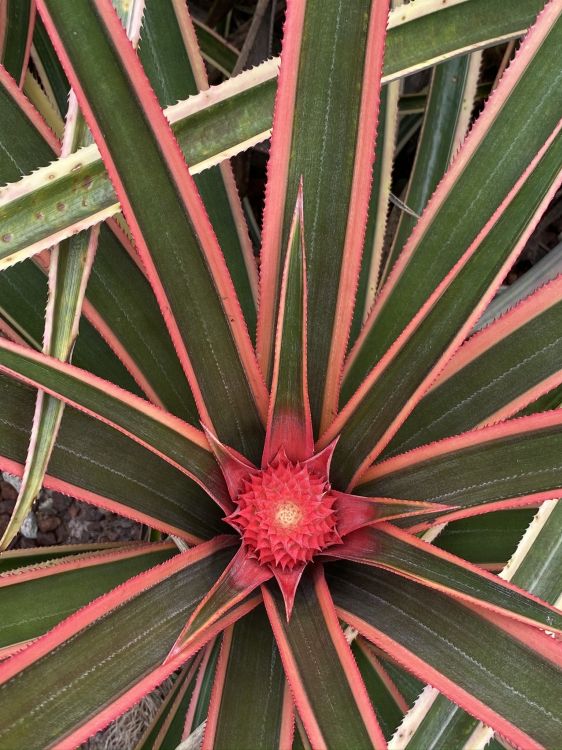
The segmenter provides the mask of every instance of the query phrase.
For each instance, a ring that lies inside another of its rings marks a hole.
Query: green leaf
[[[375,297],[379,279],[387,222],[394,155],[398,130],[398,110],[400,82],[394,82],[381,89],[380,109],[372,177],[370,202],[356,296],[354,314],[350,333],[349,348],[354,344]]]
[[[562,24],[554,6],[549,6],[552,16],[544,14],[494,95],[462,148],[463,157],[456,159],[409,241],[371,316],[369,326],[356,350],[351,356],[342,391],[342,400],[346,401],[440,283],[448,274],[490,219],[558,125],[559,111],[555,104],[561,89],[556,59],[562,35]],[[538,204],[537,196],[544,195],[557,178],[560,142],[556,139],[547,161],[554,166],[550,170],[545,162],[535,170],[509,206],[501,211],[493,228],[483,234],[480,251],[494,238],[498,246],[496,259],[506,258],[533,215]],[[481,267],[478,274],[482,285],[475,291],[474,298],[479,300],[487,284]],[[517,211],[519,227],[507,216]],[[419,365],[410,369],[421,375],[423,370]],[[446,327],[450,335],[455,329],[452,323]],[[442,306],[439,318],[447,318]],[[514,117],[518,123],[517,131],[513,131]],[[470,283],[465,281],[465,289],[471,289]],[[431,338],[437,342],[436,330]],[[395,414],[398,408],[393,403],[392,409]],[[497,168],[489,170],[492,162]]]
[[[559,705],[562,698],[561,670],[502,629],[441,593],[428,590],[413,582],[401,579],[388,572],[351,564],[329,566],[328,580],[340,616],[361,629],[366,636],[397,658],[420,678],[430,682],[484,721],[494,725],[511,742],[533,748],[532,740],[546,747],[555,747],[560,734]]]
[[[505,564],[515,550],[519,541],[535,513],[533,509],[522,508],[483,515],[450,523],[439,535],[434,542],[436,546],[475,564]]]
[[[176,679],[172,688],[166,696],[153,720],[133,750],[165,750],[169,747],[176,748],[181,742],[184,728],[185,718],[193,694],[197,663],[197,656],[183,667]]]
[[[34,749],[44,748],[94,718],[98,712],[118,700],[123,705],[122,695],[162,663],[180,627],[229,559],[230,550],[225,549],[206,555],[199,555],[199,559],[176,570],[162,567],[150,575],[148,586],[123,603],[119,601],[97,606],[103,614],[98,620],[85,609],[62,626],[67,636],[57,647],[42,654],[43,644],[39,641],[27,650],[27,663],[31,653],[37,654],[34,660],[6,681],[6,670],[0,674],[3,684],[0,690],[0,703],[3,715],[12,717],[0,730],[0,739],[4,745]],[[11,669],[16,670],[17,656],[11,662]],[[132,588],[125,584],[124,594]],[[141,578],[136,581],[139,590]]]
[[[281,449],[285,451],[289,460],[296,462],[311,458],[314,448],[307,381],[307,280],[304,239],[303,210],[303,196],[301,188],[298,193],[286,252],[278,315],[273,372],[266,437],[262,459],[262,466],[271,462]]]
[[[525,595],[524,591],[504,582],[496,576],[473,566],[461,559],[449,555],[408,533],[402,532],[391,525],[383,523],[371,528],[366,528],[347,537],[343,545],[333,552],[334,556],[385,569],[435,590],[440,591],[453,598],[475,605],[479,609],[488,609],[506,617],[512,617],[528,624],[558,631],[562,631],[562,614],[533,597]]]
[[[375,709],[385,737],[388,741],[402,719],[406,705],[402,697],[391,683],[390,679],[383,669],[380,663],[369,650],[369,646],[364,641],[360,644],[356,638],[351,646],[352,651],[365,684],[367,691]]]
[[[292,713],[284,714],[285,682],[281,660],[263,607],[258,607],[227,631],[224,636],[205,732],[205,744],[217,750],[235,748],[258,748],[265,750],[276,750],[285,746],[281,740],[283,731],[290,733],[292,726]]]
[[[434,387],[421,401],[382,454],[385,458],[408,451],[422,444],[438,440],[490,422],[495,422],[517,413],[524,404],[561,381],[560,362],[562,354],[562,302],[560,296],[562,289],[562,278],[548,284],[467,342],[441,374]]]
[[[324,575],[319,567],[314,576],[306,570],[297,589],[290,621],[286,620],[283,598],[277,586],[271,583],[263,587],[264,600],[296,707],[312,746],[318,748],[342,749],[384,747],[384,738],[375,718],[357,667],[334,612],[329,593],[320,580]]]
[[[502,279],[509,262],[517,255],[556,187],[562,167],[562,138],[556,136],[558,124],[524,175],[519,185],[512,191],[508,205],[499,210],[495,222],[470,245],[475,232],[474,212],[458,206],[463,177],[455,178],[455,165],[467,162],[466,173],[477,172],[477,165],[485,169],[486,176],[504,174],[507,170],[488,171],[488,163],[493,157],[499,165],[497,150],[485,166],[480,159],[491,145],[493,127],[475,155],[468,159],[469,139],[461,153],[466,157],[457,159],[441,186],[444,191],[449,181],[455,180],[443,201],[433,200],[416,229],[409,242],[410,247],[420,238],[420,244],[401,274],[398,262],[385,288],[392,286],[386,305],[383,291],[373,309],[370,325],[356,346],[349,372],[359,376],[360,362],[373,364],[376,355],[371,345],[391,345],[380,327],[397,304],[400,310],[393,315],[391,325],[395,334],[400,333],[393,325],[402,315],[421,291],[432,289],[435,296],[426,301],[392,352],[373,369],[354,396],[322,438],[321,445],[328,443],[338,431],[343,433],[335,452],[335,466],[342,467],[333,478],[345,486],[360,474],[384,448],[415,405],[438,371],[469,332],[478,316],[478,305],[491,296]],[[536,89],[544,85],[552,59],[553,48],[562,38],[562,21],[546,28],[546,16],[541,29],[547,29],[547,38],[515,90],[525,83],[524,90],[533,82]],[[438,266],[459,259],[452,257],[453,250],[464,258],[442,282],[443,288],[433,289]],[[501,150],[503,161],[509,158],[513,144],[511,124],[503,120],[506,151]],[[479,173],[478,184],[470,187],[471,195],[483,201],[484,190]],[[425,252],[432,254],[432,263],[419,267]],[[527,122],[535,134],[535,109]],[[506,104],[495,121],[500,121],[510,109]],[[433,231],[425,233],[425,224],[431,221]],[[448,234],[440,241],[436,228]],[[470,236],[457,236],[462,227]],[[485,201],[487,220],[491,201]],[[528,160],[529,148],[527,143],[524,150]],[[435,241],[441,253],[434,253]],[[456,210],[454,222],[449,212]]]
[[[43,338],[43,352],[63,361],[69,360],[76,340],[86,287],[98,243],[99,229],[95,227],[68,239],[53,248],[50,253],[49,292]],[[63,414],[64,406],[60,401],[42,392],[38,392],[30,443],[21,484],[16,504],[0,542],[0,547],[5,549],[15,537],[40,490],[60,425]],[[63,150],[75,150],[87,137],[75,98],[71,98],[65,128]]]
[[[193,424],[200,424],[195,403],[178,359],[158,305],[148,281],[138,265],[109,226],[102,223],[96,257],[87,291],[87,300],[115,338],[123,347],[129,363],[129,357],[167,410]],[[76,364],[97,374],[97,370],[84,363],[86,341],[81,347],[87,321],[83,319],[80,325],[80,331],[73,360]],[[85,314],[90,314],[90,309],[86,308]]]
[[[44,317],[47,300],[47,278],[45,273],[37,267],[33,261],[29,260],[0,272],[0,292],[2,313],[14,326],[27,342],[39,350],[41,345]],[[88,320],[84,318],[80,324],[80,334],[76,343],[73,360],[77,365],[140,396],[140,390],[131,376],[106,343]],[[97,262],[98,268],[103,250],[103,242],[98,251]],[[95,285],[92,277],[90,292]],[[94,267],[93,278],[97,274]],[[106,229],[102,227],[102,236]]]
[[[467,510],[486,506],[507,507],[519,498],[530,504],[555,495],[562,485],[562,466],[560,462],[560,453],[562,445],[562,426],[557,411],[523,418],[441,441],[378,465],[365,475],[365,481],[358,490],[367,495],[398,498],[414,498],[430,502],[443,502],[456,505],[463,509],[456,515],[468,515]],[[410,524],[409,519],[404,519],[397,524]],[[424,519],[419,515],[413,523]]]
[[[557,502],[543,506],[535,518],[522,541],[516,555],[504,571],[508,576],[514,562],[515,571],[511,577],[511,581],[552,603],[556,603],[562,590],[559,571],[562,564],[562,504]],[[461,737],[468,741],[479,723],[444,697],[440,695],[429,708],[407,745],[408,750],[420,749],[430,747],[436,750],[448,750],[456,737]],[[447,730],[443,731],[443,724],[447,725]]]
[[[62,620],[97,597],[147,569],[172,557],[178,551],[169,545],[155,544],[152,550],[143,545],[133,554],[126,550],[119,550],[75,556],[64,557],[31,569],[23,567],[0,578],[4,611],[0,627],[0,648],[36,638],[51,629]],[[37,575],[44,572],[48,575]]]
[[[195,28],[202,55],[207,62],[221,72],[228,76],[231,74],[235,66],[239,52],[236,48],[229,44],[218,34],[201,22],[195,22]]]
[[[139,50],[139,56],[160,103],[164,108],[208,88],[208,82],[187,9],[169,0],[157,1],[152,0],[145,5]],[[195,180],[216,233],[240,301],[251,335],[255,336],[257,279],[256,265],[244,220],[241,204],[235,186],[231,167],[225,163],[197,176]],[[227,45],[210,30],[197,23],[195,27],[204,54],[212,43],[234,55],[234,63],[238,53]]]
[[[313,425],[316,432],[332,406],[334,380],[338,381],[352,318],[355,286],[360,266],[364,227],[367,217],[384,43],[388,0],[358,0],[347,4],[335,2],[288,7],[282,65],[287,69],[277,93],[267,188],[268,196],[264,214],[260,272],[260,301],[258,323],[258,356],[267,381],[271,381],[275,331],[285,256],[299,184],[302,179],[304,194],[304,241],[307,252],[308,306],[308,380]]]
[[[115,511],[175,534],[193,536],[195,540],[209,537],[219,529],[220,510],[197,485],[164,461],[105,424],[70,409],[65,415],[50,463],[46,486]],[[2,406],[0,425],[0,465],[4,470],[20,472],[26,455],[36,393],[3,376],[0,380],[0,402]]]
[[[124,31],[116,15],[108,7],[79,0],[68,14],[68,5],[58,0],[49,0],[39,6],[49,19],[48,30],[56,40],[59,54],[64,61],[79,102],[89,106],[84,110],[89,127],[100,146],[121,200],[124,212],[197,402],[201,416],[219,435],[251,458],[256,458],[263,439],[262,417],[266,395],[248,335],[222,255],[197,191],[180,156],[177,145],[156,101],[149,94],[149,88],[138,59],[124,41]],[[94,55],[97,62],[95,68],[89,64]]]
[[[49,91],[49,97],[63,118],[66,114],[70,87],[66,76],[49,38],[41,17],[37,14],[34,32],[33,42],[36,52],[35,60],[41,67],[40,80]]]
[[[77,368],[10,342],[0,340],[0,368],[15,375],[21,375],[25,381],[40,388],[120,430],[129,437],[145,446],[196,480],[219,503],[226,502],[228,495],[221,471],[208,447],[203,433],[151,404]]]
[[[276,86],[278,61],[269,61],[254,69],[241,74],[199,97],[198,102],[183,103],[167,111],[174,122],[173,129],[189,166],[202,169],[269,137]],[[97,151],[94,147],[92,152],[82,152],[79,159],[58,163],[56,169],[47,168],[29,186],[27,193],[9,208],[0,199],[0,218],[14,238],[10,248],[2,248],[11,254],[37,243],[36,249],[50,247],[55,241],[54,234],[62,230],[65,236],[72,233],[81,221],[89,225],[100,219],[96,214],[105,210],[110,216],[120,210],[116,197]],[[443,59],[460,54],[465,45],[479,47],[494,43],[499,38],[516,37],[533,22],[535,16],[542,6],[542,0],[512,0],[509,15],[504,12],[504,0],[467,0],[452,7],[430,4],[424,9],[430,12],[400,23],[400,11],[392,11],[398,23],[387,34],[386,59],[389,75],[405,74],[400,65],[410,65],[421,69],[432,65],[437,58]],[[427,24],[430,32],[422,49],[420,33]],[[30,220],[34,210],[43,214],[43,220],[37,224]],[[442,13],[446,13],[451,23],[441,26]],[[30,169],[49,162],[52,157],[48,156],[41,162],[36,162]],[[45,182],[47,175],[55,173],[59,178]],[[480,23],[474,23],[476,11]]]
[[[481,57],[477,54],[457,57],[433,68],[422,128],[419,138],[415,159],[407,188],[402,197],[403,202],[416,214],[421,214],[447,168],[465,133],[459,134],[459,124],[466,131],[473,104],[473,96]],[[402,211],[393,237],[393,241],[385,265],[384,279],[402,250],[417,221],[413,216]]]
[[[2,11],[5,16],[3,34],[0,40],[0,60],[3,66],[16,81],[21,84],[25,75],[29,55],[28,40],[33,31],[35,16],[35,9],[31,0],[7,0]]]

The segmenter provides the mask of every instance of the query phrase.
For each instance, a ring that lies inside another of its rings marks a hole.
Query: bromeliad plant
[[[1,544],[10,545],[42,485],[135,518],[153,530],[150,542],[3,553],[0,688],[0,748],[75,748],[175,672],[174,687],[138,747],[174,747],[204,723],[203,748],[377,747],[481,748],[489,741],[527,749],[559,747],[562,717],[560,570],[562,514],[554,502],[545,503],[499,577],[534,511],[562,489],[562,411],[552,408],[561,382],[562,278],[555,278],[470,335],[558,188],[561,174],[562,1],[496,0],[419,0],[390,11],[386,0],[288,0],[281,66],[272,60],[210,89],[184,0],[114,3],[107,0],[39,0],[3,5],[1,89],[3,188],[0,192],[1,385],[0,468],[23,476],[17,504]],[[422,107],[423,125],[403,211],[384,267],[381,262],[398,115],[413,105],[400,95],[399,78],[436,62]],[[227,157],[268,136],[275,111],[258,274]],[[466,139],[483,47],[519,37],[535,22]],[[233,51],[206,29],[207,56],[226,70]],[[42,302],[48,270],[48,303],[41,349]],[[30,52],[41,87],[26,69]],[[67,78],[72,90],[63,127]]]

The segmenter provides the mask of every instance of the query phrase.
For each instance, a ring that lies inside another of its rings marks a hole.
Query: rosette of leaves
[[[473,748],[492,742],[529,749],[559,747],[561,728],[560,512],[548,502],[523,534],[537,507],[559,495],[562,485],[562,412],[556,409],[561,373],[562,279],[555,277],[471,335],[561,183],[562,2],[421,0],[390,10],[386,0],[288,0],[281,56],[209,90],[194,28],[183,0],[115,3],[105,0],[38,0],[34,3],[7,4],[2,20],[1,119],[0,263],[1,369],[0,468],[23,476],[17,505],[1,545],[8,547],[42,486],[120,512],[151,528],[150,542],[3,553],[0,688],[0,748],[74,748],[172,674],[175,685],[139,747],[174,747],[195,732],[206,748],[359,748],[391,746]],[[384,266],[381,262],[398,117],[407,105],[400,95],[401,77],[431,67],[430,89],[420,98],[423,123],[403,213]],[[258,268],[228,157],[270,136],[271,148]],[[524,35],[524,40],[467,136],[482,48]],[[236,54],[215,35],[203,29],[208,59]]]

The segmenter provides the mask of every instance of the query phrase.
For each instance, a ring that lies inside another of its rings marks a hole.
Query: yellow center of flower
[[[278,506],[275,515],[276,522],[283,528],[292,528],[298,525],[303,516],[302,510],[293,502],[284,502]]]

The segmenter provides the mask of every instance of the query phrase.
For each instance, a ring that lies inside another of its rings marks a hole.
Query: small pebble
[[[38,527],[36,517],[32,510],[25,518],[21,526],[20,530],[23,537],[30,539],[36,539],[38,532]]]

